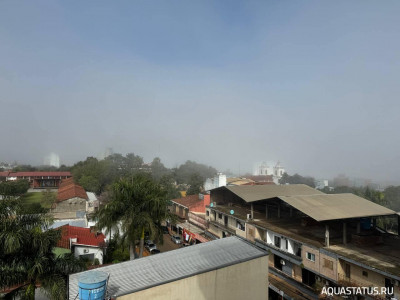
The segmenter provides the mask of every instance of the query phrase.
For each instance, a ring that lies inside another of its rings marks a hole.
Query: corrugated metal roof
[[[346,193],[344,194],[325,194],[317,195],[279,196],[280,199],[314,219],[320,221],[354,218],[375,216],[394,215],[396,212],[365,199],[350,193]]]
[[[87,227],[87,223],[86,219],[70,219],[68,220],[55,220],[53,224],[48,228],[53,229],[69,224],[68,225],[85,228]]]
[[[120,296],[129,294],[152,287],[210,271],[268,255],[267,252],[237,237],[229,237],[171,251],[126,262],[103,267],[97,270],[109,273],[110,277],[108,285],[109,296]],[[69,275],[69,300],[75,299],[78,293],[78,277],[83,273],[78,273]]]
[[[324,193],[308,186],[303,184],[295,184],[291,185],[262,185],[248,186],[244,185],[240,186],[231,186],[221,187],[210,191],[222,189],[227,189],[235,194],[247,202],[251,202],[283,196],[305,195],[324,194]]]

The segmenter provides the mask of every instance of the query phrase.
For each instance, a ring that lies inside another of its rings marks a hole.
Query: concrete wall
[[[94,254],[94,258],[99,260],[100,264],[103,264],[103,253],[102,249],[95,247],[90,247],[80,246],[76,245],[75,247],[74,245],[74,256],[77,257],[81,256],[82,255]],[[87,250],[87,252],[84,251]]]
[[[320,268],[319,273],[324,276],[333,280],[337,281],[338,279],[338,274],[337,267],[338,263],[336,258],[334,257],[329,256],[323,253],[319,253],[319,264]]]
[[[303,244],[302,249],[302,261],[305,268],[315,271],[317,273],[319,273],[320,266],[319,249],[310,247],[306,245]],[[311,253],[315,255],[315,262],[313,262],[308,259],[307,258],[307,252]]]
[[[221,300],[225,299],[236,300],[246,299],[259,300],[264,300],[268,299],[268,256],[259,258],[238,264],[190,277],[144,290],[128,295],[123,296],[116,298],[119,300],[142,300],[155,299],[164,300],[181,299],[204,300]]]
[[[82,211],[86,211],[86,199],[76,197],[67,200],[56,203],[56,208],[55,208],[50,211],[56,213],[59,212],[71,212]]]

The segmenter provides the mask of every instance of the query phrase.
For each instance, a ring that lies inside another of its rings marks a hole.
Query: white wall
[[[100,264],[103,264],[103,250],[97,247],[89,247],[81,245],[75,245],[74,253],[75,257],[80,257],[78,256],[83,255],[94,254],[94,258],[99,260]],[[85,252],[86,249],[89,252]]]

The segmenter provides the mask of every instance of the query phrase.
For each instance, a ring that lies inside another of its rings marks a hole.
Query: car
[[[172,241],[176,244],[180,244],[182,242],[180,237],[176,235],[174,235],[171,237],[171,241]]]
[[[150,253],[151,255],[160,253],[161,251],[158,249],[154,249],[150,251]]]
[[[148,239],[144,241],[144,245],[147,246],[150,244],[154,244],[154,242],[152,240]]]
[[[156,244],[152,243],[150,243],[144,247],[146,248],[146,249],[151,252],[153,250],[157,249],[157,248]]]

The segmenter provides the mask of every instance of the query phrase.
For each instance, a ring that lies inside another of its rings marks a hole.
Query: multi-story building
[[[233,235],[242,237],[269,251],[270,275],[270,294],[289,299],[315,299],[328,287],[371,287],[386,288],[387,293],[392,291],[397,300],[400,296],[400,237],[387,232],[379,226],[382,219],[395,216],[400,223],[400,218],[394,211],[352,194],[326,194],[304,185],[263,185],[261,186],[241,186],[223,187],[211,190],[211,202],[206,211],[209,232],[221,238]],[[368,297],[368,292],[362,291],[363,295]],[[384,299],[385,295],[375,297]]]

